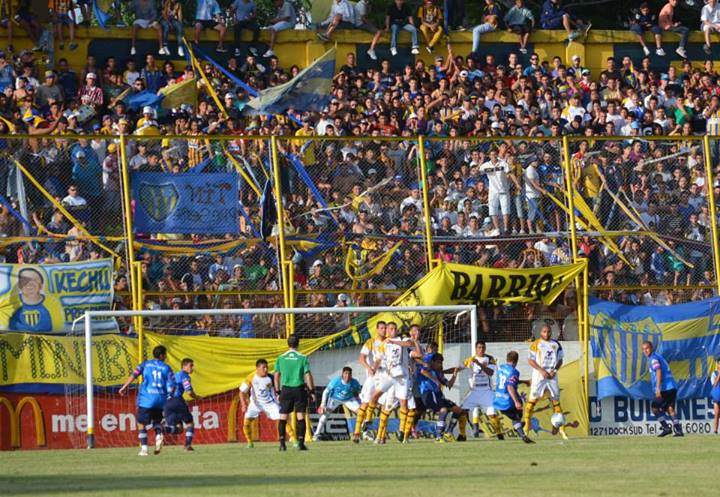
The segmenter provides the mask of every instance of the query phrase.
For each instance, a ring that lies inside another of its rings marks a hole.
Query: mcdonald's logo
[[[25,406],[28,405],[32,407],[35,426],[36,440],[38,446],[46,446],[46,438],[43,414],[40,406],[36,399],[32,397],[25,397],[21,399],[15,408],[10,400],[4,397],[0,397],[0,407],[4,406],[8,412],[10,427],[10,436],[11,448],[19,448],[21,444],[21,414]]]

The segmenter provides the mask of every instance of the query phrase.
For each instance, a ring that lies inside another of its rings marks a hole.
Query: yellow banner
[[[585,268],[586,259],[574,264],[525,269],[499,269],[450,263],[442,263],[424,276],[391,305],[401,308],[407,306],[421,306],[475,304],[486,302],[500,304],[541,302],[545,304],[551,304],[563,291]],[[407,327],[414,323],[426,326],[433,324],[440,317],[427,314],[423,316],[413,312],[399,312],[377,314],[368,320],[368,330],[373,335],[376,320],[395,321],[400,327]]]
[[[158,92],[166,97],[161,102],[161,107],[165,109],[170,109],[178,107],[182,104],[190,104],[194,109],[197,105],[197,80],[193,78],[185,81],[162,88],[162,89]]]
[[[191,357],[195,362],[196,368],[193,377],[194,386],[199,395],[207,396],[235,389],[255,368],[257,358],[265,358],[273,366],[276,358],[288,349],[285,339],[253,339],[223,338],[204,336],[176,336],[146,333],[146,350],[151,351],[157,344],[168,347],[168,364],[177,372],[184,357]],[[85,384],[84,337],[65,337],[31,334],[7,333],[0,335],[0,385],[43,383],[48,384]],[[123,384],[137,363],[137,339],[113,334],[93,337],[94,385],[107,387]],[[327,337],[301,340],[300,351],[305,354],[310,354],[348,332],[344,331]]]

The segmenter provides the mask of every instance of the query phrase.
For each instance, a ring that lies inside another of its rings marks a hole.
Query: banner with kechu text
[[[238,173],[198,173],[178,174],[139,172],[134,172],[131,176],[133,198],[135,203],[134,231],[145,233],[155,233],[236,235],[240,233],[239,218]]]
[[[37,265],[31,264],[0,264],[0,330],[37,333],[65,333],[71,331],[73,320],[79,318],[87,311],[110,310],[113,298],[113,287],[112,280],[113,268],[111,258],[93,261]],[[93,330],[97,333],[113,333],[118,331],[115,320],[107,319],[95,321]]]
[[[634,399],[653,399],[654,389],[649,380],[648,362],[642,351],[642,343],[647,340],[654,344],[655,350],[667,360],[678,386],[678,399],[707,397],[710,393],[710,375],[715,368],[715,359],[720,353],[720,298],[669,306],[633,306],[592,299],[588,310],[591,329],[591,343],[597,377],[597,399],[616,396]]]

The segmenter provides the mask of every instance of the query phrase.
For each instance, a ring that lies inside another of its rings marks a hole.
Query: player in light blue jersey
[[[136,367],[118,393],[125,396],[130,384],[135,381],[138,377],[142,376],[142,381],[137,398],[137,420],[139,427],[139,437],[141,449],[138,455],[147,457],[148,453],[147,441],[148,437],[147,430],[148,426],[152,426],[156,432],[155,443],[155,454],[159,454],[163,445],[163,431],[161,423],[163,418],[163,409],[167,400],[174,392],[174,376],[172,370],[165,362],[167,355],[167,348],[159,344],[153,350],[154,359],[145,361]]]
[[[344,406],[354,413],[356,413],[360,407],[361,403],[358,397],[362,389],[361,385],[357,380],[352,377],[352,369],[347,366],[343,368],[341,376],[336,377],[331,380],[323,392],[321,402],[317,412],[321,415],[313,437],[314,442],[318,440],[323,430],[327,420],[327,413],[332,412],[340,406]]]
[[[711,376],[711,397],[713,404],[714,411],[713,430],[714,434],[718,434],[718,426],[720,422],[720,355],[716,359],[716,369]]]
[[[509,351],[506,357],[507,362],[498,368],[496,376],[496,385],[493,403],[495,410],[500,412],[511,420],[514,428],[520,439],[527,443],[534,443],[523,430],[522,418],[523,414],[523,407],[521,398],[516,388],[520,382],[520,373],[516,368],[519,358],[519,354],[515,351]],[[499,416],[495,413],[489,417],[495,429],[498,439],[503,440],[504,436],[502,432]]]
[[[679,437],[683,436],[682,428],[679,421],[676,416],[675,405],[677,393],[677,385],[667,362],[661,355],[654,351],[654,347],[651,342],[645,341],[642,345],[642,350],[648,360],[648,364],[651,380],[651,384],[654,390],[654,397],[651,405],[653,413],[658,419],[662,428],[659,437],[664,437],[674,432],[674,436]],[[672,425],[668,423],[668,417]]]
[[[168,399],[164,407],[164,416],[166,424],[166,432],[171,434],[180,433],[185,429],[185,438],[184,451],[193,451],[192,442],[194,434],[194,426],[193,417],[183,396],[186,395],[193,399],[199,399],[200,397],[196,395],[193,389],[190,375],[194,372],[194,361],[189,358],[184,358],[181,362],[181,370],[175,373],[174,380],[174,390],[171,398]]]

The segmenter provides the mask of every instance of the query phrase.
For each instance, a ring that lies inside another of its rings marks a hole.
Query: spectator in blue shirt
[[[213,29],[219,32],[219,40],[216,49],[217,53],[224,53],[228,51],[223,45],[225,33],[227,28],[224,23],[218,19],[222,12],[217,0],[197,0],[196,6],[195,27],[195,35],[194,42],[199,45],[200,34],[203,29]]]
[[[568,44],[580,36],[580,30],[584,30],[586,35],[590,28],[589,24],[586,26],[579,20],[566,11],[560,4],[561,0],[545,0],[540,17],[540,24],[542,29],[556,30],[563,28],[567,31],[567,42]]]
[[[231,7],[231,10],[234,16],[234,38],[235,48],[234,55],[239,58],[240,54],[241,35],[243,30],[248,30],[252,31],[252,40],[248,50],[255,56],[259,55],[255,46],[259,40],[260,30],[257,19],[256,3],[252,0],[235,0]]]
[[[658,22],[658,18],[656,14],[651,12],[647,2],[643,2],[633,17],[631,22],[630,31],[636,35],[643,49],[645,56],[650,56],[650,51],[644,39],[644,33],[649,31],[654,35],[656,46],[656,55],[661,56],[666,55],[661,45],[661,31]]]

